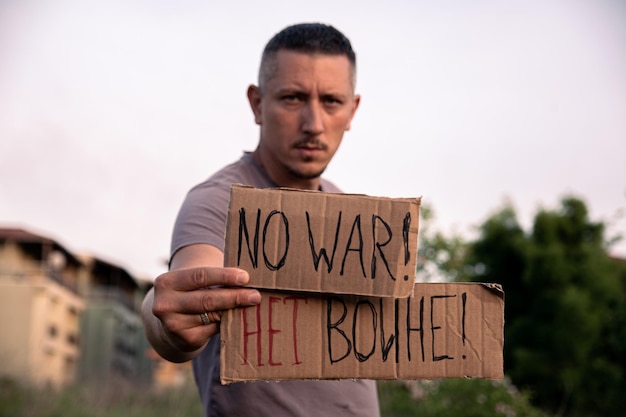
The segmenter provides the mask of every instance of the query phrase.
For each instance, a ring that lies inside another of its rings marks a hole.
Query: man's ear
[[[346,127],[346,131],[350,130],[351,124],[351,122],[359,106],[361,97],[359,96],[361,95],[355,95],[353,100],[350,118]]]
[[[255,123],[260,126],[261,122],[261,93],[259,87],[254,85],[250,85],[247,90],[247,95],[249,104],[254,115]]]

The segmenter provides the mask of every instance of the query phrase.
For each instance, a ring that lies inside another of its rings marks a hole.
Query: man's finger
[[[189,293],[189,297],[186,304],[187,307],[185,313],[191,314],[195,313],[199,314],[213,312],[218,312],[238,307],[255,305],[261,302],[261,294],[256,290],[252,289],[230,288],[213,288],[198,291],[193,293],[193,299],[191,298],[192,293]]]
[[[223,286],[227,287],[236,286],[242,286],[248,283],[249,279],[249,275],[246,271],[236,268],[198,267],[195,268],[181,269],[168,272],[161,275],[154,282],[155,287],[162,286],[181,291],[191,291],[216,286]]]
[[[207,311],[209,312],[204,312],[200,314],[201,324],[203,325],[207,325],[220,322],[221,320],[222,311]]]

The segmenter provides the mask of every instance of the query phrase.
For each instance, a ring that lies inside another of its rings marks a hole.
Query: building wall
[[[148,356],[149,344],[145,336],[139,312],[146,286],[139,286],[123,268],[95,258],[75,256],[55,242],[21,230],[0,228],[0,329],[3,335],[0,339],[0,376],[8,376],[24,383],[55,387],[92,380],[103,382],[147,385],[152,383],[154,360]]]
[[[22,381],[29,379],[30,375],[30,324],[32,320],[32,289],[23,285],[17,285],[4,276],[0,274],[0,328],[3,334],[2,343],[0,343],[0,372],[5,376],[9,376]]]
[[[84,303],[80,297],[58,282],[46,276],[40,262],[31,260],[20,251],[17,245],[9,243],[0,246],[0,327],[3,331],[4,336],[0,346],[0,360],[3,364],[0,368],[0,374],[12,377],[24,382],[32,382],[38,385],[60,386],[75,380],[79,353],[79,322],[80,314],[84,308]]]
[[[34,294],[33,311],[31,325],[31,355],[35,368],[31,370],[31,380],[40,385],[62,386],[74,382],[77,375],[77,366],[80,354],[79,344],[80,340],[79,314],[84,310],[84,302],[76,295],[54,282],[50,282],[34,287]]]
[[[147,384],[151,382],[151,370],[150,361],[145,352],[146,348],[144,341],[143,325],[138,314],[122,305],[109,302],[105,300],[90,299],[89,305],[83,317],[81,329],[84,343],[80,367],[80,375],[82,380],[100,380],[105,379],[124,380]]]

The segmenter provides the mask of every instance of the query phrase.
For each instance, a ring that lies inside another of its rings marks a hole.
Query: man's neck
[[[279,175],[268,168],[264,162],[259,147],[252,153],[252,156],[257,163],[266,174],[276,185],[280,187],[307,190],[321,190],[321,178],[319,177],[308,179],[299,178],[286,172],[284,175]]]

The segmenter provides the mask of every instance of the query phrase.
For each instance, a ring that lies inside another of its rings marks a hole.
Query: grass
[[[7,379],[0,379],[0,417],[202,417],[202,409],[195,385],[191,380],[181,387],[160,392],[135,386],[126,386],[122,384],[86,384],[57,390],[26,387]],[[379,381],[378,388],[382,417],[442,417],[446,416],[467,417],[500,416],[505,417],[550,417],[543,412],[531,406],[528,395],[520,393],[508,383],[483,380],[451,379],[438,381],[403,382],[399,381]]]
[[[408,382],[392,381],[379,381],[378,390],[381,407],[381,415],[385,417],[446,417],[450,416],[461,417],[482,417],[486,416],[503,417],[549,417],[549,415],[531,405],[529,395],[520,392],[506,380],[502,381],[493,381],[481,379],[446,379],[435,381],[412,381]]]
[[[201,406],[195,386],[185,386],[167,391],[159,392],[149,389],[131,388],[120,385],[114,385],[92,384],[70,387],[59,390],[24,387],[13,381],[4,379],[0,381],[0,417],[120,417],[183,417],[202,416]]]

